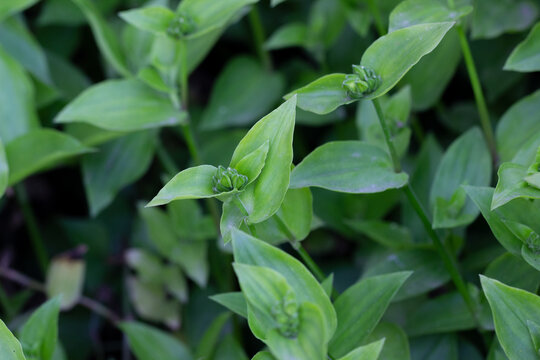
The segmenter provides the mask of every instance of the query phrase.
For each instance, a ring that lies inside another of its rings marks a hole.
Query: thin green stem
[[[276,214],[275,218],[279,227],[281,231],[285,233],[291,246],[295,249],[309,269],[315,276],[320,282],[324,281],[326,277],[323,271],[319,267],[306,250],[302,246],[300,242],[296,239],[283,220],[280,216]]]
[[[183,108],[187,110],[188,106],[189,92],[189,84],[187,62],[187,48],[185,40],[181,39],[179,41],[180,47],[179,45],[180,63],[180,90]]]
[[[379,34],[379,36],[384,36],[386,33],[382,20],[382,18],[375,0],[368,0],[368,5],[373,16],[376,28]]]
[[[426,231],[432,240],[434,246],[450,275],[450,276],[458,291],[464,299],[467,306],[477,324],[479,323],[476,313],[476,305],[470,294],[466,284],[458,269],[458,266],[455,260],[443,243],[438,235],[432,227],[431,222],[426,212],[414,192],[410,184],[407,184],[404,190],[408,200],[421,220]]]
[[[445,246],[438,235],[433,229],[430,219],[415,194],[410,184],[407,184],[404,190],[408,200],[419,217],[426,231],[432,240],[433,244],[458,291],[463,298],[476,323],[479,324],[476,314],[476,309],[475,304],[459,271],[455,259]],[[396,172],[401,172],[401,165],[388,131],[385,118],[377,99],[374,99],[373,102],[375,106],[378,116],[385,138],[394,166]]]
[[[464,29],[459,23],[456,27],[459,37],[462,51],[473,91],[481,124],[484,134],[487,143],[494,163],[498,163],[498,157],[496,147],[496,143],[491,123],[487,106],[476,68]]]
[[[39,230],[38,224],[23,183],[19,183],[14,187],[17,199],[25,220],[27,229],[39,266],[43,273],[46,273],[48,266],[48,258],[43,239]]]
[[[383,131],[385,140],[390,153],[394,168],[395,172],[401,172],[401,166],[399,158],[393,144],[393,139],[390,134],[387,124],[385,120],[383,111],[377,98],[372,100],[372,101],[376,110],[379,120],[381,126]]]
[[[270,56],[268,52],[264,47],[265,35],[264,30],[259,12],[257,6],[253,5],[249,14],[249,19],[254,39],[256,51],[262,63],[267,70],[271,70],[272,66],[271,60]]]

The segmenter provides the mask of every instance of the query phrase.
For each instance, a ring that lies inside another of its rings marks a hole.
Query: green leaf
[[[126,59],[118,39],[114,31],[105,20],[99,10],[91,0],[72,0],[80,9],[83,12],[89,23],[96,41],[101,53],[104,57],[120,75],[127,77],[131,76],[130,72],[127,67]]]
[[[491,203],[494,192],[494,188],[485,187],[463,186],[468,195],[479,209],[486,220],[494,236],[504,248],[514,255],[518,255],[521,251],[522,243],[512,232],[503,221],[502,213],[502,209],[491,210]]]
[[[164,360],[192,360],[193,358],[187,347],[177,339],[160,330],[144,324],[136,322],[122,322],[119,326],[123,332],[127,335],[130,347],[139,360],[153,360],[157,359]]]
[[[332,355],[338,357],[343,356],[362,344],[380,320],[386,309],[399,289],[411,274],[411,272],[401,272],[367,278],[363,279],[348,289],[336,300],[334,305],[336,310],[338,322],[338,327],[335,334],[330,343],[329,350]]]
[[[375,241],[383,246],[394,249],[399,249],[408,248],[414,246],[411,233],[407,228],[396,223],[377,220],[367,220],[361,221],[351,220],[347,222],[351,228],[360,233]]]
[[[121,138],[107,143],[96,153],[85,156],[82,160],[82,167],[83,179],[91,215],[95,216],[110,204],[121,189],[139,179],[147,170],[150,165],[153,158],[156,139],[156,134],[153,130],[144,132],[139,132],[127,135]]]
[[[0,22],[9,16],[17,13],[22,11],[38,2],[40,0],[11,0],[7,1],[3,1],[0,5]]]
[[[209,104],[206,108],[201,121],[201,128],[205,130],[213,130],[231,126],[242,126],[251,124],[257,119],[267,113],[279,99],[284,87],[284,78],[279,74],[266,71],[258,62],[251,58],[242,56],[235,58],[228,62],[216,81],[211,95]]]
[[[540,326],[538,323],[528,320],[527,319],[527,323],[531,337],[532,340],[536,351],[540,354]]]
[[[17,137],[22,135],[39,126],[37,115],[35,111],[34,98],[34,91],[32,83],[22,67],[0,47],[0,77],[2,81],[0,88],[0,119],[0,139],[6,144]]]
[[[167,30],[171,22],[175,17],[175,13],[167,8],[159,6],[147,6],[149,7],[138,8],[125,11],[119,13],[119,16],[128,23],[142,30],[148,31],[160,35],[166,35]]]
[[[380,339],[385,339],[384,346],[379,356],[378,360],[392,360],[396,359],[405,360],[410,360],[410,350],[407,335],[399,326],[392,323],[381,322],[374,329],[364,343],[364,344],[368,344]]]
[[[28,71],[46,85],[52,85],[52,82],[46,55],[41,47],[24,23],[19,18],[10,18],[0,24],[0,44],[6,52],[15,59]]]
[[[217,347],[215,351],[215,356],[212,360],[249,360],[239,342],[236,338],[234,334],[228,333],[224,338]]]
[[[382,81],[379,87],[372,93],[365,97],[367,99],[377,98],[392,89],[401,78],[425,55],[434,50],[446,34],[454,24],[453,22],[442,22],[440,23],[420,24],[397,30],[376,40],[364,53],[360,64],[366,67],[374,70],[376,74],[380,76]]]
[[[498,124],[496,131],[497,148],[502,162],[510,161],[518,152],[522,145],[534,138],[536,134],[540,133],[540,90],[523,98],[509,108],[503,115]],[[533,150],[536,152],[536,148]]]
[[[203,241],[196,241],[184,239],[180,240],[175,233],[169,217],[162,210],[155,208],[146,208],[139,206],[139,213],[145,222],[148,229],[148,234],[153,243],[161,255],[172,262],[181,266],[188,276],[200,286],[205,286],[208,278],[207,247],[207,243]]]
[[[378,275],[394,273],[400,271],[412,271],[410,278],[399,290],[394,297],[394,301],[398,301],[406,299],[422,294],[439,287],[447,282],[451,278],[445,268],[437,256],[435,251],[427,249],[410,249],[412,250],[392,251],[385,251],[380,253],[376,253],[368,259],[363,277],[372,277]]]
[[[36,358],[44,360],[51,360],[56,346],[58,334],[58,318],[61,302],[59,297],[49,300],[32,313],[32,314],[22,327],[19,334],[19,338],[25,355],[29,358]]]
[[[488,265],[484,272],[484,275],[492,279],[497,280],[507,285],[535,293],[538,289],[540,285],[540,273],[530,265],[518,256],[509,253],[505,253],[494,260]],[[508,271],[508,269],[512,269],[512,271]]]
[[[167,209],[176,234],[182,239],[199,240],[206,240],[215,239],[217,236],[215,226],[210,215],[203,215],[200,205],[196,200],[184,200],[182,201],[176,201],[168,205]]]
[[[540,71],[540,23],[537,23],[532,29],[525,39],[520,43],[517,46],[512,52],[508,58],[504,66],[504,70],[510,70],[522,72],[527,72]]]
[[[349,97],[346,90],[343,86],[343,82],[347,74],[330,74],[322,77],[284,96],[285,99],[288,99],[295,95],[297,96],[297,104],[299,108],[318,114],[327,114],[333,111],[343,105],[351,103],[357,100]]]
[[[461,185],[487,186],[490,182],[491,174],[491,158],[480,129],[475,127],[464,134],[454,141],[445,153],[440,163],[431,188],[430,197],[431,206],[434,210],[433,228],[450,228],[469,224],[476,218],[479,212],[472,200],[467,199]]]
[[[522,31],[530,27],[534,22],[539,12],[537,4],[529,0],[500,0],[496,2],[489,0],[476,0],[474,4],[475,7],[472,22],[472,37],[476,39],[481,39],[494,38],[506,32],[517,32]]]
[[[435,335],[416,338],[411,341],[411,358],[421,360],[458,360],[458,344],[456,334],[446,334],[444,335]]]
[[[192,199],[216,197],[219,194],[214,193],[212,179],[218,169],[210,165],[202,165],[195,167],[189,168],[180,172],[163,187],[147,206],[154,206],[163,205],[175,200]]]
[[[328,297],[319,283],[307,269],[296,259],[281,250],[252,237],[236,229],[232,231],[233,246],[235,262],[242,264],[261,266],[271,268],[284,276],[287,282],[295,291],[297,295],[298,303],[309,302],[315,304],[321,311],[324,319],[325,337],[326,340],[330,339],[336,328],[336,317],[334,309]]]
[[[163,323],[172,329],[178,329],[181,322],[180,304],[175,299],[171,299],[166,292],[164,287],[158,283],[151,283],[145,282],[138,278],[130,275],[127,279],[127,287],[130,299],[137,314],[143,319],[150,321]]]
[[[4,355],[6,360],[26,360],[20,343],[19,342],[7,327],[4,322],[0,318],[0,353]]]
[[[493,210],[516,198],[535,199],[540,199],[540,189],[529,185],[525,180],[527,173],[527,167],[521,165],[510,163],[504,163],[499,167],[498,174],[499,179],[492,199],[491,208]]]
[[[312,303],[304,302],[299,309],[299,329],[297,337],[293,338],[288,338],[279,333],[277,329],[270,330],[266,342],[271,351],[277,359],[319,360],[326,360],[326,340],[323,331],[320,330],[324,328],[324,318],[320,309]]]
[[[483,290],[487,298],[492,311],[495,324],[495,330],[500,343],[506,354],[510,359],[531,360],[538,359],[538,354],[532,341],[526,321],[532,321],[540,324],[540,297],[526,291],[508,286],[496,280],[480,275]]]
[[[85,147],[75,139],[59,131],[50,129],[38,129],[21,136],[8,143],[5,148],[6,156],[10,171],[9,176],[9,184],[12,185],[19,182],[28,176],[55,166],[72,157],[92,151],[91,149]]]
[[[234,263],[234,269],[239,281],[240,286],[247,302],[248,312],[248,320],[251,330],[256,337],[264,341],[266,340],[269,332],[275,328],[278,328],[281,334],[286,337],[294,337],[299,334],[298,323],[298,305],[297,296],[285,278],[278,272],[270,268]],[[288,304],[297,306],[292,314],[284,313],[282,308]],[[296,320],[296,325],[282,323],[291,320]],[[277,312],[285,317],[285,319],[278,318]],[[318,331],[324,330],[321,326]]]
[[[449,22],[456,22],[462,17],[467,15],[472,12],[473,7],[469,5],[463,5],[453,9],[449,8],[443,1],[435,0],[407,0],[402,2],[391,11],[389,22],[389,33],[397,30],[419,24]]]
[[[169,99],[163,96],[141,82],[133,79],[125,80],[108,80],[88,88],[60,112],[55,119],[56,123],[84,122],[107,130],[118,131],[132,131],[141,130],[164,126],[173,126],[183,123],[186,118],[186,113],[175,109]]]
[[[440,99],[449,83],[452,79],[460,62],[461,56],[459,37],[455,29],[451,29],[437,47],[429,54],[423,57],[402,79],[402,83],[410,84],[413,102],[413,108],[416,110],[426,110],[436,104]]]
[[[0,199],[2,198],[8,185],[9,173],[9,169],[7,160],[4,146],[1,139],[0,140]]]
[[[476,324],[470,313],[464,300],[458,292],[451,292],[426,301],[415,306],[411,313],[407,314],[405,330],[409,336],[416,336],[439,333],[446,333],[471,329],[475,328]]]
[[[232,165],[240,174],[247,176],[248,180],[248,185],[257,179],[265,165],[269,150],[269,140],[266,140],[256,149],[239,160],[236,164]]]
[[[215,295],[209,298],[235,313],[245,318],[249,317],[248,316],[247,305],[244,295],[240,292],[232,292],[228,293],[224,293]]]
[[[306,44],[308,27],[303,23],[295,22],[284,25],[273,32],[266,41],[264,45],[265,49],[270,50],[274,50],[298,46],[303,46]]]
[[[227,312],[216,317],[205,332],[204,335],[197,346],[195,353],[195,359],[213,359],[212,355],[216,352],[217,354],[216,346],[223,328],[226,324],[229,319],[231,314]]]
[[[265,351],[261,351],[257,353],[256,353],[252,360],[276,360],[276,358],[269,352]]]
[[[187,36],[188,39],[200,36],[200,35],[225,26],[237,15],[240,10],[246,6],[257,2],[259,0],[224,0],[220,1],[208,0],[188,0],[180,2],[177,12],[185,13],[194,18],[196,23],[196,28],[195,32]]]
[[[268,140],[269,147],[264,166],[256,181],[247,186],[239,196],[249,215],[249,222],[254,223],[259,223],[270,217],[279,209],[288,188],[293,155],[292,142],[295,121],[296,97],[294,97],[260,120],[254,125],[240,142],[235,150],[230,163],[230,167],[236,167],[243,158],[257,149]]]
[[[346,355],[340,358],[339,360],[375,360],[379,359],[383,346],[386,343],[384,338],[380,340],[366,345],[363,345],[350,352]]]
[[[381,192],[390,189],[403,187],[408,182],[408,175],[404,173],[395,173],[390,158],[386,152],[379,147],[358,141],[339,141],[327,143],[317,148],[305,158],[292,172],[290,188],[299,188],[313,186],[341,192],[363,194]]]
[[[84,260],[79,258],[73,258],[69,256],[59,256],[52,260],[47,270],[46,281],[46,292],[48,297],[51,298],[61,295],[61,302],[60,306],[62,310],[67,310],[72,308],[79,300],[82,293],[85,276],[85,271],[86,265]]]

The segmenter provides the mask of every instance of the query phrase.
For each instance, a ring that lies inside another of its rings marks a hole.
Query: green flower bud
[[[296,301],[296,297],[294,292],[289,291],[281,301],[273,306],[271,312],[274,319],[277,325],[278,329],[282,336],[289,338],[293,338],[297,336],[299,324],[298,309],[298,305]]]
[[[183,13],[177,13],[173,20],[169,24],[167,31],[168,35],[174,38],[179,39],[194,32],[196,28],[196,24],[192,17],[187,14]]]
[[[531,251],[532,252],[537,255],[540,254],[540,235],[539,235],[535,232],[531,232],[527,239],[526,238],[526,243],[528,247]]]
[[[241,190],[248,184],[248,179],[245,175],[239,174],[237,170],[232,168],[226,168],[222,166],[219,166],[216,173],[213,177],[213,189],[214,193],[219,193],[228,192],[234,190]]]
[[[373,92],[380,86],[381,80],[380,76],[376,74],[374,70],[365,67],[360,65],[353,65],[353,74],[348,74],[343,82],[342,86],[346,88],[349,97],[354,99],[358,99],[363,97]]]

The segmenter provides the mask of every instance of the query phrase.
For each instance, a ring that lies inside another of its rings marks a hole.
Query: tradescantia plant
[[[0,360],[116,359],[163,360],[360,360],[489,359],[531,360],[540,359],[540,93],[533,72],[540,70],[540,4],[532,0],[272,0],[268,2],[253,0],[9,0],[0,4],[0,224],[3,230],[0,251]]]

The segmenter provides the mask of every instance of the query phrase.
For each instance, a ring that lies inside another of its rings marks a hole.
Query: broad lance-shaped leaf
[[[80,9],[87,19],[91,28],[97,44],[104,57],[112,66],[117,72],[123,76],[127,77],[131,76],[130,72],[127,67],[127,63],[118,38],[113,30],[105,20],[93,1],[87,0],[72,0]]]
[[[2,79],[2,83],[0,87],[0,124],[0,138],[5,144],[39,126],[34,103],[34,89],[31,80],[19,63],[14,60],[7,52],[0,48],[0,79]]]
[[[119,139],[108,142],[101,147],[96,153],[85,156],[82,160],[82,170],[85,189],[91,215],[95,216],[110,204],[121,189],[134,182],[144,174],[150,165],[153,158],[156,139],[156,132],[151,130],[128,134]]]
[[[500,343],[509,359],[532,360],[537,360],[539,355],[532,340],[527,321],[531,321],[540,324],[540,297],[532,293],[519,289],[508,286],[496,280],[480,275],[483,290],[487,298],[492,311],[495,325],[495,330]]]
[[[271,268],[284,276],[287,282],[296,291],[298,303],[308,302],[312,303],[319,308],[323,316],[324,322],[324,333],[326,341],[330,339],[335,330],[337,323],[335,312],[330,300],[319,283],[301,262],[279,249],[250,236],[239,230],[233,230],[232,233],[234,256],[235,262],[242,264],[253,265]]]
[[[524,72],[540,71],[540,23],[537,23],[532,29],[525,40],[518,44],[516,48],[511,53],[504,66],[504,70],[510,70]]]
[[[178,125],[184,122],[186,118],[186,113],[175,108],[168,98],[158,93],[138,80],[132,79],[124,80],[108,80],[93,86],[86,90],[64,108],[55,119],[56,123],[84,122],[107,130],[118,131],[130,131],[143,130],[157,127]]]
[[[210,165],[200,165],[200,166],[189,168],[180,172],[163,187],[147,206],[156,206],[166,204],[175,200],[190,199],[207,198],[219,196],[213,190],[213,186],[212,177],[216,174],[217,168]]]
[[[472,12],[473,7],[469,5],[460,6],[456,9],[449,8],[444,2],[437,0],[407,0],[402,2],[392,10],[389,20],[389,33],[404,28],[419,24],[434,23],[457,21],[462,17]]]
[[[280,74],[269,72],[256,60],[250,57],[241,56],[233,59],[226,65],[216,81],[211,95],[209,104],[206,108],[201,120],[201,129],[208,130],[214,130],[227,127],[249,125],[271,110],[278,101],[283,92],[284,80]]]
[[[160,35],[166,35],[168,27],[175,17],[175,13],[166,7],[158,6],[147,6],[149,7],[138,8],[120,12],[119,15],[122,19],[140,29]]]
[[[374,99],[390,91],[405,74],[425,55],[431,52],[439,43],[454,24],[453,22],[420,24],[397,30],[380,38],[372,44],[363,54],[360,65],[372,70],[380,79],[380,84],[371,92],[361,97],[367,99]],[[329,74],[285,96],[286,99],[297,93],[298,99],[298,105],[301,109],[319,114],[326,114],[345,104],[349,103],[358,99],[350,96],[343,85],[346,74]]]
[[[208,0],[187,0],[185,1],[181,1],[177,9],[177,13],[182,13],[191,16],[195,19],[195,29],[188,37],[188,39],[200,36],[218,28],[222,27],[228,24],[241,9],[248,5],[256,3],[259,0],[224,0],[220,1]]]
[[[9,184],[12,185],[35,173],[48,169],[72,157],[94,151],[84,146],[75,139],[59,131],[51,129],[38,129],[30,132],[17,138],[6,145],[5,149],[7,161],[9,165]]]
[[[292,173],[290,187],[299,188],[313,186],[346,193],[375,193],[394,188],[400,188],[407,184],[408,176],[405,172],[395,173],[391,160],[387,153],[379,147],[359,141],[338,141],[324,144],[313,151],[299,164],[294,169]]]
[[[385,343],[385,339],[384,338],[380,340],[366,345],[361,346],[350,352],[346,355],[340,358],[339,360],[377,360],[382,350]]]
[[[0,352],[5,360],[26,360],[20,343],[19,342],[7,327],[4,322],[0,318]]]
[[[40,0],[11,0],[7,1],[2,1],[0,4],[0,21],[9,16],[20,12],[33,5]]]
[[[9,174],[9,169],[4,147],[1,138],[0,141],[0,197],[1,199],[4,194],[8,184]]]
[[[523,98],[514,104],[506,111],[497,125],[496,134],[497,148],[502,162],[510,161],[518,152],[521,147],[540,133],[540,90],[537,91]]]
[[[266,342],[271,351],[277,359],[319,360],[323,360],[327,359],[326,352],[327,343],[321,330],[324,326],[324,318],[319,308],[310,302],[305,302],[299,306],[299,331],[297,337],[292,339],[285,337],[275,329],[271,330],[268,335]]]
[[[56,346],[58,334],[58,318],[60,307],[60,298],[58,297],[49,300],[32,313],[32,314],[22,327],[19,334],[19,338],[25,355],[29,358],[36,358],[46,360],[51,360]]]
[[[500,0],[496,1],[488,0],[476,0],[474,3],[474,11],[471,24],[472,36],[475,39],[487,39],[494,38],[504,33],[511,32],[519,32],[529,28],[534,22],[540,10],[536,2],[529,0]]]
[[[216,317],[208,327],[198,344],[195,353],[195,359],[210,359],[214,354],[218,355],[221,349],[219,347],[216,349],[218,341],[220,340],[222,330],[230,318],[232,314],[225,312]],[[247,360],[246,356],[238,358],[240,360]]]
[[[527,323],[533,344],[536,351],[540,354],[540,324],[530,320],[527,320]]]
[[[384,345],[378,359],[383,360],[391,360],[395,359],[406,360],[410,360],[410,353],[408,336],[403,329],[394,323],[384,322],[380,322],[363,344],[371,344],[379,340],[384,339]]]
[[[525,180],[527,176],[527,167],[521,165],[510,163],[504,163],[499,167],[498,174],[499,179],[492,199],[491,208],[493,210],[503,205],[512,200],[517,198],[536,199],[540,199],[540,188],[537,188],[528,184]]]
[[[137,322],[122,322],[119,326],[122,331],[127,335],[130,346],[130,348],[137,357],[138,360],[153,360],[157,359],[164,360],[192,360],[193,358],[187,346],[174,337],[156,328]]]
[[[272,329],[277,328],[281,335],[290,338],[298,336],[299,330],[298,308],[299,304],[295,292],[280,273],[270,268],[234,263],[234,269],[239,281],[242,292],[247,300],[248,310],[248,321],[251,329],[254,335],[263,341],[267,340],[267,335]],[[319,333],[325,329],[318,329]]]
[[[246,300],[242,292],[232,292],[228,293],[224,293],[215,295],[209,298],[230,310],[236,314],[246,318],[248,317],[247,304]]]
[[[255,181],[249,185],[245,189],[239,196],[249,215],[248,220],[252,223],[258,223],[267,219],[277,212],[280,207],[289,186],[290,174],[293,155],[292,145],[296,108],[296,97],[293,97],[256,123],[240,142],[235,150],[231,160],[230,166],[234,168],[240,165],[242,160],[259,148],[268,140],[269,146],[264,166]]]
[[[364,279],[352,286],[339,296],[334,305],[336,310],[338,322],[338,327],[330,343],[329,352],[336,357],[340,357],[345,355],[357,347],[361,345],[378,323],[392,299],[399,289],[411,274],[411,272],[398,272]]]
[[[479,212],[477,208],[471,200],[466,198],[466,194],[460,185],[488,186],[491,178],[491,160],[488,149],[480,129],[475,127],[471,129],[454,141],[445,153],[440,163],[431,188],[430,197],[430,203],[434,213],[433,228],[450,228],[469,224],[475,219]]]
[[[522,243],[519,238],[515,236],[505,223],[503,214],[504,208],[491,210],[491,204],[494,192],[494,189],[489,187],[463,186],[467,194],[478,208],[487,222],[494,236],[506,250],[515,255],[519,255],[521,251]]]

